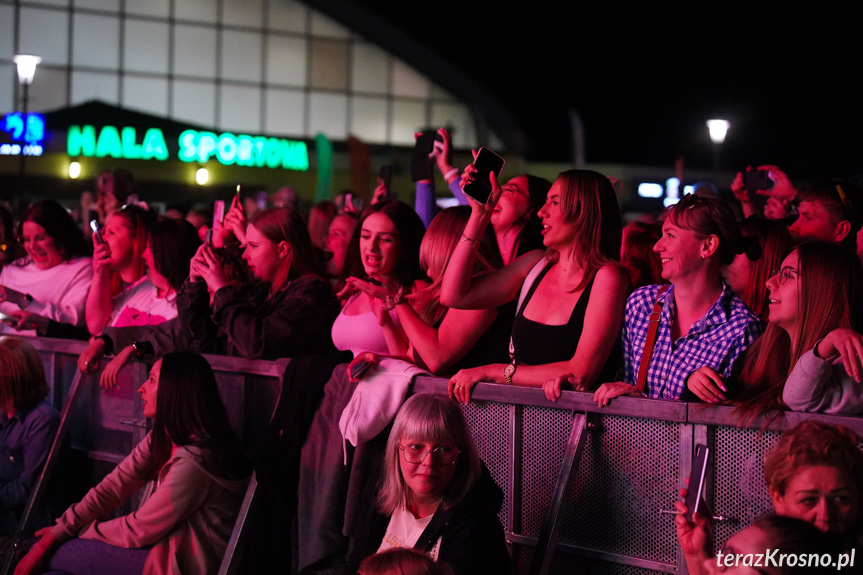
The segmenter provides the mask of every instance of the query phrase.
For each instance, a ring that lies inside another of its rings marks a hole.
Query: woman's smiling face
[[[32,260],[38,269],[44,270],[55,266],[64,260],[58,249],[54,240],[40,224],[32,221],[25,221],[22,227],[22,236],[21,240],[28,255]]]

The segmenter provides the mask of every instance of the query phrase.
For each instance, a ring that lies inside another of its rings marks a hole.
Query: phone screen
[[[433,163],[429,157],[434,148],[434,141],[442,137],[435,131],[428,130],[422,132],[416,139],[415,145],[411,161],[411,175],[414,182],[431,179],[433,178]]]
[[[710,453],[710,449],[704,444],[697,444],[696,449],[695,456],[693,460],[685,504],[687,508],[686,519],[691,522],[693,513],[703,513],[701,508],[709,457]]]
[[[93,233],[93,238],[95,243],[99,245],[103,244],[103,240],[101,236],[99,225],[97,220],[93,219],[89,224]]]
[[[744,190],[752,191],[771,189],[773,186],[773,182],[770,178],[767,170],[757,169],[759,170],[748,170],[743,173],[743,178]]]
[[[487,148],[481,147],[473,163],[477,171],[475,175],[474,181],[464,187],[463,192],[483,204],[487,202],[492,190],[489,180],[489,173],[493,171],[497,177],[502,170],[505,162],[504,158]]]

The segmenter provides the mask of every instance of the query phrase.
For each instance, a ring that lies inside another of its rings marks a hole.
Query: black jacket
[[[503,500],[503,493],[493,480],[483,463],[481,478],[454,511],[449,520],[443,527],[439,559],[447,562],[457,575],[473,575],[481,573],[497,575],[508,575],[511,571],[511,564],[502,527],[497,515],[501,508]],[[355,569],[363,558],[375,553],[380,545],[391,517],[382,515],[376,508],[377,489],[369,491],[360,514],[349,557],[349,563]]]
[[[268,297],[269,283],[256,282],[240,287],[227,285],[216,292],[211,310],[205,282],[186,282],[177,298],[178,315],[185,331],[192,335],[191,348],[203,353],[236,355],[249,359],[272,359],[330,352],[334,349],[331,338],[332,323],[341,309],[329,283],[314,276],[308,275],[287,282],[273,297]]]

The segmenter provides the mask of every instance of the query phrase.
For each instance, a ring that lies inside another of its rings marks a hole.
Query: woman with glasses
[[[411,547],[450,564],[456,574],[491,573],[510,573],[510,562],[501,525],[496,515],[502,504],[503,494],[480,461],[460,409],[454,401],[429,395],[415,395],[404,404],[395,419],[386,448],[382,484],[372,502],[367,502],[359,516],[350,558],[354,564],[375,552],[397,547]]]
[[[723,270],[723,279],[751,310],[755,312],[763,321],[767,322],[769,311],[769,297],[766,281],[779,267],[783,259],[793,248],[793,240],[784,223],[777,220],[770,220],[754,216],[740,222],[740,229],[744,239],[744,251],[736,255],[733,261]]]
[[[787,407],[797,411],[854,414],[863,413],[863,388],[860,384],[863,373],[863,336],[859,333],[863,328],[863,267],[855,254],[846,248],[832,244],[815,242],[801,244],[782,261],[780,270],[766,282],[770,293],[769,322],[765,333],[746,354],[739,380],[747,385],[740,411],[746,417]]]
[[[721,271],[741,250],[740,232],[731,208],[718,198],[689,195],[661,215],[662,235],[653,248],[661,257],[662,277],[670,281],[670,286],[646,286],[633,292],[626,303],[626,318],[622,336],[624,352],[625,380],[603,384],[595,393],[596,402],[602,407],[620,395],[644,395],[659,399],[697,398],[706,402],[724,401],[726,389],[723,380],[729,376],[735,360],[762,332],[762,322],[722,280]]]
[[[26,251],[26,255],[4,266],[0,272],[0,311],[1,315],[0,333],[13,332],[15,327],[19,327],[19,319],[26,314],[37,314],[59,322],[83,326],[85,304],[92,277],[92,267],[90,258],[86,256],[86,246],[83,234],[65,208],[53,201],[45,200],[31,205],[19,227],[19,241]]]

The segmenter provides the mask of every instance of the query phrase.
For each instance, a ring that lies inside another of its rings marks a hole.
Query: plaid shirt
[[[703,366],[711,366],[722,378],[728,378],[735,360],[763,331],[763,325],[759,317],[736,296],[727,285],[723,284],[723,292],[704,317],[692,324],[689,333],[673,342],[671,338],[671,322],[675,311],[674,288],[670,287],[658,300],[663,304],[656,340],[648,370],[647,395],[653,398],[679,400],[690,374]],[[629,296],[626,307],[626,318],[622,336],[625,364],[624,381],[635,385],[648,331],[649,319],[661,285],[651,285],[638,289]]]

